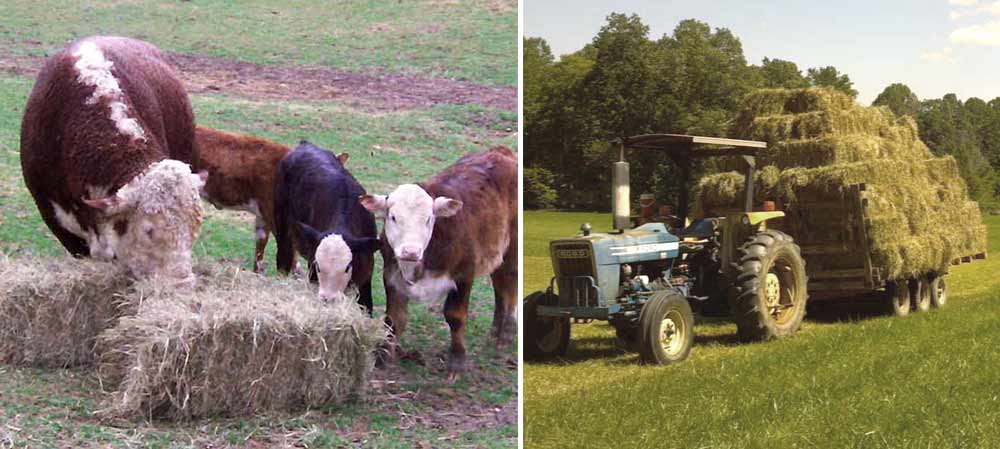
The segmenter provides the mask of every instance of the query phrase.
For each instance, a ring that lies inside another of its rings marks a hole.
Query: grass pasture
[[[609,325],[600,322],[573,326],[571,348],[565,358],[547,363],[527,363],[524,369],[524,436],[527,447],[792,448],[1000,448],[1000,386],[1000,352],[996,344],[1000,336],[1000,261],[993,258],[954,268],[949,278],[950,301],[946,308],[903,318],[889,318],[872,313],[870,305],[835,305],[812,310],[799,334],[792,339],[758,344],[737,344],[734,325],[724,321],[700,322],[696,327],[695,345],[690,360],[670,367],[639,366],[636,354],[625,351]],[[590,221],[596,230],[607,230],[611,219],[605,214],[525,212],[525,293],[545,288],[551,271],[546,242],[555,237],[574,234],[582,221]],[[987,216],[990,253],[1000,250],[1000,217]]]
[[[361,93],[344,100],[334,94],[310,99],[310,90],[297,91],[296,76],[310,77],[311,86],[328,83],[336,88],[337,78],[317,78],[315,67],[332,70],[347,79],[395,76],[433,88],[461,83],[472,93],[483,91],[516,97],[516,9],[504,1],[334,2],[303,0],[290,3],[198,1],[172,3],[132,1],[84,2],[77,6],[49,0],[0,4],[0,48],[0,251],[14,257],[25,254],[61,256],[65,253],[42,222],[21,178],[18,152],[21,114],[42,56],[60,49],[68,40],[99,33],[128,35],[148,40],[188,61],[202,62],[198,87],[191,96],[198,124],[264,137],[292,146],[303,138],[336,152],[350,152],[348,167],[370,192],[383,193],[400,182],[421,180],[467,153],[500,144],[516,149],[516,111],[470,95],[457,102],[444,95],[381,107],[368,107]],[[203,420],[185,423],[100,420],[93,415],[103,395],[92,373],[82,369],[44,370],[0,366],[0,447],[198,447],[508,447],[516,444],[517,353],[513,348],[497,351],[488,337],[494,296],[486,278],[474,287],[468,334],[471,365],[469,373],[452,385],[443,382],[448,333],[439,304],[411,304],[411,321],[402,344],[424,356],[422,362],[406,361],[376,373],[371,398],[360,404],[323,408],[296,414]],[[217,211],[206,203],[207,216],[194,252],[197,260],[234,261],[248,268],[253,251],[252,220],[243,213]],[[258,64],[261,72],[280,66],[284,77],[275,80],[247,70],[234,80],[232,72],[212,73],[212,67],[230,63]],[[376,314],[385,313],[380,272],[375,273]],[[274,243],[268,246],[267,270],[273,277]]]

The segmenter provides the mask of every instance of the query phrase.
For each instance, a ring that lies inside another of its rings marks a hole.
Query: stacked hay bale
[[[288,411],[351,400],[364,392],[374,367],[375,352],[388,333],[383,323],[368,316],[353,300],[329,304],[318,301],[308,283],[289,279],[272,280],[233,266],[201,265],[194,270],[200,279],[194,291],[182,292],[148,282],[137,282],[110,264],[69,258],[16,260],[0,257],[0,362],[35,367],[95,366],[104,389],[110,391],[103,412],[110,416],[131,417],[137,416],[182,419],[216,415],[241,416],[268,410]]]
[[[61,368],[91,364],[95,361],[94,344],[98,334],[115,325],[121,316],[134,312],[134,308],[126,299],[134,282],[119,269],[109,264],[71,258],[43,259],[28,258],[16,260],[0,254],[0,363],[46,368]]]
[[[804,247],[810,272],[863,267],[866,255],[880,272],[881,278],[890,280],[912,278],[931,272],[944,272],[954,259],[986,251],[985,230],[977,203],[970,201],[955,160],[949,156],[936,158],[920,140],[915,122],[909,117],[897,118],[885,107],[861,107],[845,95],[830,89],[811,88],[794,90],[770,89],[750,94],[733,127],[734,138],[768,141],[768,148],[758,158],[755,198],[757,204],[768,198],[789,214],[781,225]],[[743,202],[742,174],[731,172],[705,177],[695,189],[695,212],[707,215],[716,215],[737,210]],[[862,184],[868,208],[863,217],[855,206]],[[869,245],[867,256],[859,245],[859,232],[866,232]],[[828,250],[839,245],[841,252]]]

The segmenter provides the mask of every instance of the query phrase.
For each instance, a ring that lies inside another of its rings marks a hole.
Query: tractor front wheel
[[[793,335],[799,329],[806,313],[807,291],[807,279],[804,261],[799,247],[790,236],[779,231],[767,230],[752,235],[738,251],[736,281],[731,298],[731,309],[740,339],[745,341],[766,340]]]
[[[694,320],[692,311],[688,302],[683,296],[676,292],[659,292],[652,295],[650,299],[645,303],[640,314],[638,346],[641,362],[648,364],[658,364],[663,365],[683,361],[689,356],[693,342],[694,330]]]
[[[557,317],[539,317],[536,309],[540,305],[553,305],[557,302],[554,294],[538,291],[525,298],[523,306],[524,326],[524,348],[526,357],[534,359],[544,359],[565,355],[568,349],[570,337],[570,319]]]

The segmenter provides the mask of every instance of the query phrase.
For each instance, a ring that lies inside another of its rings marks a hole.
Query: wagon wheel
[[[694,319],[690,306],[685,298],[677,292],[671,291],[657,292],[645,303],[640,314],[639,325],[639,335],[637,343],[641,362],[649,364],[669,364],[683,361],[689,356],[693,341]]]
[[[779,231],[768,230],[752,235],[738,251],[736,282],[730,298],[730,309],[737,325],[739,337],[743,340],[765,340],[793,335],[799,329],[806,313],[807,291],[807,278],[800,250],[791,237]]]
[[[918,312],[926,312],[930,310],[932,301],[931,300],[931,292],[930,281],[926,275],[913,280],[910,280],[911,298],[914,310]]]
[[[525,356],[529,358],[542,359],[565,355],[568,349],[570,337],[570,319],[557,317],[541,317],[537,315],[537,306],[542,305],[550,305],[555,304],[555,294],[538,291],[531,294],[524,299],[524,344]]]
[[[895,282],[891,282],[887,284],[885,300],[885,306],[887,313],[898,317],[906,316],[910,313],[911,305],[911,297],[909,284],[906,280]]]
[[[941,308],[947,303],[947,288],[945,279],[945,275],[936,273],[931,275],[929,286],[929,290],[931,299],[931,305],[935,308]]]

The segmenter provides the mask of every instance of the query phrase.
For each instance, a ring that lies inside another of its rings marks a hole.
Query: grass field
[[[3,3],[0,7],[0,141],[0,253],[62,256],[64,252],[40,219],[21,178],[18,153],[21,113],[33,80],[29,74],[41,55],[52,53],[70,39],[98,33],[124,34],[148,39],[163,48],[199,58],[207,56],[297,68],[318,65],[359,72],[400,72],[422,78],[449,77],[490,86],[516,84],[516,9],[501,1],[329,2],[315,0],[291,2],[156,2],[122,1],[69,3],[54,1]],[[411,304],[411,322],[402,344],[423,354],[424,364],[405,361],[386,370],[377,370],[372,397],[364,403],[287,415],[276,414],[242,419],[217,419],[187,423],[102,421],[93,416],[103,394],[89,370],[41,370],[0,366],[0,447],[345,447],[508,447],[516,444],[516,350],[497,351],[487,336],[492,317],[493,294],[487,281],[479,280],[474,288],[468,332],[472,369],[454,385],[443,383],[448,332],[438,305]],[[304,138],[334,151],[352,154],[348,167],[369,191],[382,193],[401,182],[420,180],[454,161],[462,154],[500,144],[516,149],[516,111],[470,103],[376,111],[332,99],[320,101],[248,95],[223,88],[191,96],[198,123],[230,131],[253,134],[291,145]],[[194,251],[199,260],[234,260],[248,267],[253,250],[251,218],[241,213],[216,211],[206,204],[207,218]],[[385,309],[380,273],[376,272],[376,315]],[[267,263],[273,276],[274,243],[270,243]]]
[[[900,319],[872,315],[870,305],[826,307],[811,313],[797,337],[777,342],[746,344],[735,343],[735,326],[726,322],[698,323],[692,357],[680,365],[665,367],[639,366],[636,354],[625,351],[607,324],[573,325],[571,349],[565,358],[549,363],[529,363],[524,367],[524,440],[528,447],[793,448],[1000,448],[1000,350],[996,344],[1000,337],[1000,260],[989,259],[955,268],[949,278],[950,301],[945,308]],[[525,274],[525,293],[545,288],[551,268],[545,251],[548,238],[575,234],[581,222],[590,221],[596,230],[606,230],[610,221],[608,215],[543,212],[525,213]],[[1000,250],[1000,216],[987,218],[991,254]]]

